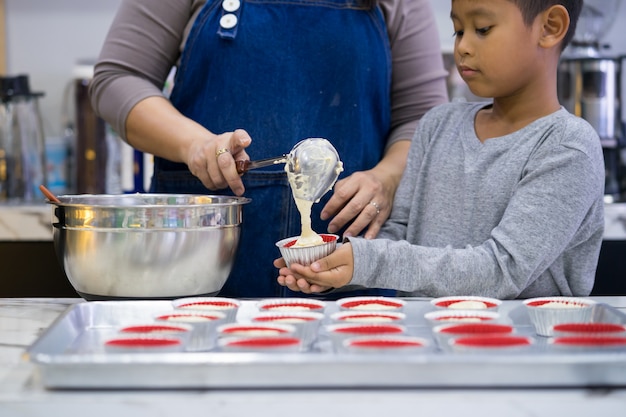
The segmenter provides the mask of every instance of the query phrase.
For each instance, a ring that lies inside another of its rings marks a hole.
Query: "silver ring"
[[[376,214],[379,214],[380,212],[380,208],[378,204],[379,203],[373,202],[375,201],[370,201],[369,204],[374,206],[376,210]]]
[[[230,153],[229,149],[225,148],[221,148],[216,151],[216,158],[220,156],[222,154],[226,153]]]

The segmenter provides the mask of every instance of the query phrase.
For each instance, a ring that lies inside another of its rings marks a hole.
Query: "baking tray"
[[[431,348],[415,353],[399,355],[336,353],[322,326],[316,342],[309,351],[298,353],[233,353],[217,351],[198,352],[113,354],[104,352],[103,341],[125,323],[135,323],[151,319],[153,315],[171,309],[171,301],[105,301],[81,303],[70,307],[27,350],[26,359],[35,364],[44,386],[50,389],[154,389],[337,388],[502,387],[626,387],[626,350],[565,350],[552,347],[544,337],[536,336],[524,306],[520,300],[504,301],[498,310],[504,321],[514,325],[518,334],[532,335],[535,341],[532,347],[519,351],[500,352],[495,354],[455,352],[438,347],[433,337],[431,327],[424,318],[425,313],[434,309],[428,299],[407,299],[405,324],[409,334],[431,339]],[[600,303],[594,306],[593,321],[626,324],[626,315],[609,305]],[[244,322],[257,310],[256,301],[243,300],[236,319]],[[329,302],[325,313],[328,324],[330,315],[339,310],[334,302]]]

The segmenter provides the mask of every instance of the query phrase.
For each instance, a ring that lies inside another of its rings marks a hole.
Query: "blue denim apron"
[[[297,142],[307,137],[322,137],[331,141],[336,148],[344,165],[342,177],[357,171],[371,168],[381,159],[390,124],[390,104],[391,60],[385,22],[379,9],[365,10],[355,0],[242,0],[237,10],[232,10],[232,1],[208,0],[193,25],[182,55],[171,97],[172,104],[183,114],[216,133],[242,128],[248,131],[253,141],[247,152],[254,160],[288,153]],[[271,262],[280,255],[274,243],[284,238],[301,234],[300,218],[282,165],[266,169],[250,171],[242,177],[246,189],[245,196],[253,199],[244,209],[240,246],[232,273],[219,295],[242,298],[293,296],[292,292],[276,283],[277,270]],[[211,193],[190,173],[185,165],[157,158],[151,192],[218,194],[233,194],[229,189]],[[321,210],[330,197],[330,192],[312,208],[312,226],[317,233],[326,232],[328,223],[319,220]],[[394,295],[390,290],[366,290],[348,294],[355,295],[373,294]]]

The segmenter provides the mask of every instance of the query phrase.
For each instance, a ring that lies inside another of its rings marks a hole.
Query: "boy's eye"
[[[491,27],[489,25],[488,27],[480,28],[476,29],[476,32],[480,35],[484,35],[488,33],[490,31]]]
[[[457,31],[453,32],[453,37],[458,37],[463,36],[464,31],[462,30]]]

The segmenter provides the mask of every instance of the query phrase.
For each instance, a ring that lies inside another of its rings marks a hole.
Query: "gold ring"
[[[368,203],[374,206],[376,210],[376,211],[377,216],[380,212],[380,208],[378,204],[379,203],[373,202],[375,201],[371,201]]]
[[[216,158],[220,156],[222,154],[226,153],[230,153],[229,149],[225,148],[221,148],[216,151]]]

